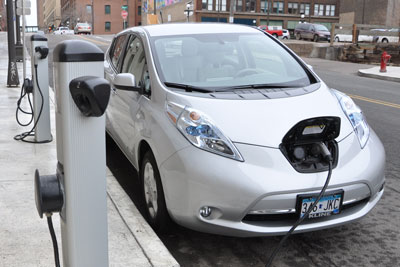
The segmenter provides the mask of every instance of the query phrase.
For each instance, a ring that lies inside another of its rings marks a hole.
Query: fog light
[[[213,210],[209,207],[207,206],[205,206],[201,208],[200,211],[200,215],[203,217],[207,217],[211,215],[212,211]]]

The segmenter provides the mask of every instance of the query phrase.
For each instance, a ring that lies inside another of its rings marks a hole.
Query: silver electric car
[[[235,236],[257,236],[278,235],[286,233],[297,219],[306,216],[302,224],[294,232],[312,231],[337,226],[360,219],[374,207],[382,196],[384,189],[385,152],[380,140],[367,123],[362,112],[349,96],[330,88],[296,55],[277,39],[253,27],[225,24],[186,23],[157,25],[131,28],[117,34],[106,54],[105,75],[112,85],[110,102],[106,114],[108,132],[138,171],[142,184],[148,222],[157,230],[164,230],[170,219],[183,226],[204,232]],[[305,215],[321,190],[331,170],[331,176],[327,190],[309,214]]]

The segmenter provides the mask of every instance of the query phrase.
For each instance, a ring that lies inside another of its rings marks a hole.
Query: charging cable
[[[32,85],[29,79],[25,79],[21,91],[20,97],[17,102],[16,119],[19,125],[24,127],[30,125],[34,119],[33,106],[30,98],[30,94],[33,93]],[[41,98],[41,105],[39,113],[37,118],[35,121],[33,126],[30,131],[14,136],[14,140],[30,143],[34,143],[39,144],[51,142],[52,138],[50,140],[40,141],[41,142],[36,141],[26,140],[27,136],[35,136],[35,131],[37,124],[40,119],[42,112],[44,104],[44,97],[38,82],[37,64],[34,65],[35,71],[36,82]],[[18,115],[20,110],[23,114],[32,115],[30,121],[26,124],[21,123]],[[21,108],[21,101],[27,94],[29,105],[31,110],[30,112],[26,111]]]
[[[333,159],[331,154],[329,150],[326,145],[322,142],[321,142],[317,144],[320,148],[320,152],[323,159],[325,161],[329,163],[329,168],[328,175],[327,177],[324,185],[318,196],[314,202],[309,208],[304,215],[297,220],[291,228],[281,240],[269,258],[267,263],[266,267],[272,266],[271,265],[276,255],[285,242],[292,233],[309,215],[314,208],[318,203],[321,198],[324,194],[329,184],[332,172],[332,163]]]
[[[52,214],[50,213],[46,213],[47,220],[48,226],[52,240],[54,253],[55,262],[55,266],[58,267],[60,267],[60,262],[59,257],[58,246],[56,237],[52,221]]]

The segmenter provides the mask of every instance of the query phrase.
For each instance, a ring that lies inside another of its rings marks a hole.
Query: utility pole
[[[15,34],[16,32],[16,46],[15,44],[16,52],[16,59],[19,63],[20,62],[23,60],[23,47],[21,43],[21,39],[20,22],[20,17],[22,16],[17,15],[17,2],[15,2],[15,10],[16,18],[15,23],[16,29]]]
[[[8,55],[9,59],[8,64],[8,69],[7,86],[19,86],[19,79],[17,66],[16,61],[15,39],[14,32],[14,24],[13,20],[14,18],[14,14],[13,1],[11,0],[7,0],[7,25],[8,47]]]
[[[235,1],[237,0],[230,0],[229,18],[229,23],[234,23],[234,12],[236,11],[235,8],[236,10]]]
[[[94,36],[94,23],[95,25],[94,20],[94,0],[91,0],[91,9],[92,23],[92,33]]]
[[[267,10],[268,8],[267,13],[267,27],[269,27],[270,13],[271,6],[269,5],[271,5],[271,1],[269,0],[268,1],[268,5]]]

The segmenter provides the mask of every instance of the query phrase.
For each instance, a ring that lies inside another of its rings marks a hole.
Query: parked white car
[[[290,32],[286,29],[282,29],[283,35],[282,34],[281,39],[284,39],[282,40],[286,39],[286,40],[290,39]]]
[[[352,42],[352,35],[350,34],[336,34],[335,37],[334,41],[337,42]],[[366,35],[359,35],[358,40],[358,42],[373,42],[374,40],[374,36]]]
[[[345,224],[363,218],[377,203],[384,193],[385,152],[382,143],[367,123],[362,112],[349,96],[328,87],[297,55],[275,38],[255,28],[242,25],[198,23],[194,24],[164,24],[130,28],[116,35],[106,53],[105,76],[111,83],[112,91],[106,114],[107,131],[139,172],[148,222],[157,230],[167,230],[170,218],[179,224],[199,231],[234,236],[261,236],[285,234],[298,219],[305,218],[305,223],[299,225],[294,232],[313,231]]]
[[[67,27],[58,27],[53,33],[53,34],[58,35],[71,35],[71,34],[73,35],[74,34],[74,30],[71,30]]]
[[[386,30],[384,31],[389,33],[393,33],[397,34],[395,36],[392,34],[390,35],[376,36],[376,42],[389,43],[395,43],[399,42],[399,33],[400,29],[392,28],[394,29]]]

